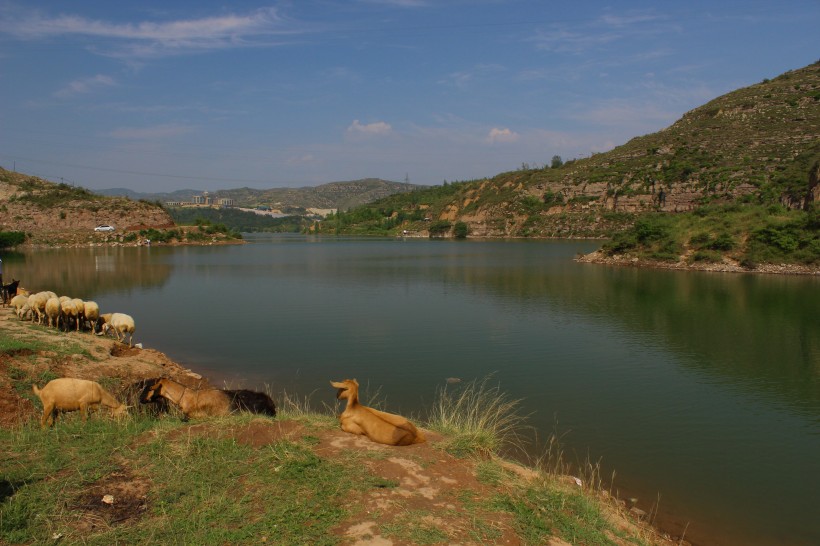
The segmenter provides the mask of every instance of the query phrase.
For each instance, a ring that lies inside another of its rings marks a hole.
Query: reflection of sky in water
[[[818,279],[687,273],[613,268],[576,264],[570,258],[598,244],[571,242],[463,242],[277,238],[246,246],[124,249],[106,254],[78,253],[72,260],[90,265],[67,267],[85,281],[104,310],[132,313],[137,322],[136,340],[165,351],[185,365],[241,387],[271,386],[274,392],[314,393],[314,401],[333,403],[329,380],[356,376],[370,394],[378,390],[393,410],[411,413],[430,400],[445,377],[482,378],[490,374],[511,397],[523,399],[522,408],[543,439],[556,428],[579,459],[603,457],[604,467],[618,470],[617,482],[651,503],[660,491],[663,509],[676,510],[695,520],[686,535],[696,536],[699,528],[748,530],[741,542],[766,544],[787,532],[791,543],[814,541],[811,510],[817,506],[820,399],[817,365],[820,360],[820,283]],[[74,281],[69,274],[62,287],[71,292]],[[114,264],[114,270],[97,269],[99,264]]]

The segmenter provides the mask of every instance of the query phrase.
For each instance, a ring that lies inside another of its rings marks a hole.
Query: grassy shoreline
[[[516,401],[506,400],[494,415],[486,415],[475,403],[494,389],[485,383],[462,386],[440,394],[435,412],[418,423],[430,431],[428,443],[399,448],[379,445],[340,431],[333,408],[283,393],[272,393],[280,410],[275,419],[246,414],[184,422],[174,412],[158,417],[138,406],[121,422],[101,412],[83,423],[75,413],[62,416],[53,429],[39,429],[39,402],[32,401],[31,383],[69,375],[98,380],[122,398],[123,388],[139,376],[173,375],[192,383],[205,381],[155,351],[124,348],[112,340],[84,334],[63,333],[19,321],[7,310],[0,312],[0,387],[6,415],[14,411],[21,419],[0,422],[0,542],[15,544],[54,542],[96,544],[164,541],[178,543],[356,544],[380,539],[402,544],[436,544],[457,541],[466,544],[672,544],[669,538],[633,517],[593,479],[578,485],[574,478],[563,475],[559,457],[544,457],[540,470],[524,467],[497,456],[504,445],[514,445],[522,419],[516,415]]]

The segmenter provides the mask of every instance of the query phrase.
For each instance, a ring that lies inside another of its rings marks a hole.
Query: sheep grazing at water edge
[[[97,303],[93,301],[85,301],[83,314],[85,322],[88,322],[91,332],[96,332],[99,319],[100,315],[99,311],[99,307]]]
[[[28,304],[29,296],[20,294],[11,299],[11,306],[15,309],[15,313],[20,320],[24,320],[30,311]]]
[[[41,426],[53,425],[56,412],[80,411],[83,421],[87,421],[87,413],[89,408],[95,408],[100,405],[111,408],[113,416],[118,417],[122,415],[127,411],[127,407],[120,402],[100,385],[94,381],[71,378],[59,378],[51,381],[40,390],[35,383],[32,388],[35,395],[39,397],[43,405],[43,415],[41,421]]]
[[[45,313],[47,320],[47,325],[59,328],[59,324],[61,316],[61,305],[58,298],[49,298],[46,303],[45,308]]]
[[[32,321],[36,318],[38,324],[42,324],[45,316],[45,307],[46,303],[51,296],[51,295],[45,292],[40,292],[29,296],[28,304],[32,314]]]
[[[61,302],[61,310],[62,308],[61,318],[63,322],[65,331],[67,331],[71,321],[74,321],[76,325],[76,330],[79,331],[79,310],[74,300],[69,297]]]
[[[84,301],[79,298],[73,298],[72,300],[77,310],[77,315],[76,322],[77,320],[76,329],[79,332],[82,328],[85,320]]]
[[[100,321],[102,324],[102,331],[99,335],[107,335],[110,329],[114,332],[118,340],[124,343],[125,335],[129,333],[129,347],[133,347],[133,337],[135,330],[135,326],[134,319],[129,315],[121,313],[112,313],[100,315]]]
[[[243,390],[193,389],[167,378],[160,378],[146,386],[140,398],[141,403],[150,403],[161,397],[178,406],[184,415],[184,419],[226,415],[238,411],[245,411],[272,416],[276,416],[276,408],[274,402],[267,394],[255,391]]]
[[[409,421],[404,417],[363,406],[359,401],[358,395],[359,385],[356,379],[347,379],[340,382],[330,382],[332,386],[338,389],[337,399],[347,399],[347,404],[345,409],[339,417],[342,430],[349,433],[366,436],[372,441],[383,444],[397,446],[403,446],[426,442],[425,436]]]

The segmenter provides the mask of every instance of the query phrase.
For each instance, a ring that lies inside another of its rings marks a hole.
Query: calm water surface
[[[22,278],[25,286],[98,301],[103,312],[122,311],[136,317],[137,340],[231,387],[263,388],[313,395],[315,403],[335,400],[328,381],[356,377],[370,393],[378,391],[391,411],[417,414],[449,377],[480,380],[489,375],[513,398],[519,398],[542,439],[557,431],[572,459],[601,459],[605,474],[616,469],[615,487],[648,510],[660,497],[660,516],[668,526],[688,527],[686,536],[696,542],[714,544],[820,544],[820,278],[670,272],[576,264],[571,257],[599,246],[593,242],[374,240],[257,235],[249,245],[221,247],[67,249],[3,255],[6,277]]]

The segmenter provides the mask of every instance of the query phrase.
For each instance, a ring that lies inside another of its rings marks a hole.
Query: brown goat
[[[342,430],[349,433],[366,436],[372,441],[388,445],[401,446],[426,442],[425,436],[412,423],[402,416],[380,411],[361,405],[358,398],[359,383],[355,379],[347,379],[340,382],[330,382],[332,386],[338,389],[337,399],[347,399],[347,406],[339,418]]]
[[[54,423],[54,416],[57,411],[80,411],[84,422],[87,418],[87,412],[89,407],[93,408],[99,405],[103,405],[112,409],[112,414],[118,417],[127,411],[127,407],[116,400],[112,395],[96,382],[82,379],[66,378],[59,378],[51,381],[40,390],[36,384],[32,386],[32,390],[40,399],[43,405],[43,415],[40,423],[43,428]]]
[[[178,406],[183,413],[185,418],[226,415],[235,411],[244,411],[275,416],[276,412],[275,404],[267,394],[259,392],[244,390],[193,389],[167,378],[160,378],[145,387],[141,396],[140,401],[144,403],[155,401],[157,397],[161,397]]]

